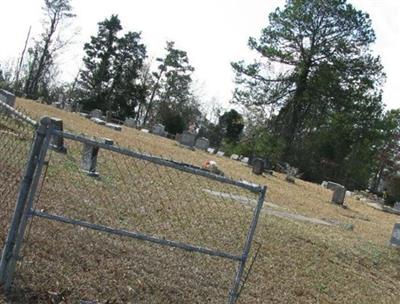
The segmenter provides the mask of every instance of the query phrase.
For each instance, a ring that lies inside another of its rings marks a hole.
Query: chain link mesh
[[[35,127],[33,126],[31,121],[26,120],[19,109],[15,110],[9,108],[0,101],[0,210],[0,247],[2,249],[6,238],[9,225],[14,210],[19,188],[23,175],[35,131]]]
[[[74,140],[64,139],[65,154],[49,149],[41,182],[36,194],[34,210],[77,220],[140,233],[150,236],[241,256],[260,194],[240,187],[101,148],[97,156],[96,167],[90,172],[82,167],[84,144]],[[74,303],[89,301],[97,303],[221,303],[227,300],[238,265],[237,261],[191,252],[134,239],[120,237],[76,226],[61,223],[42,218],[33,217],[30,222],[21,253],[22,260],[18,264],[16,284],[22,291],[19,300],[28,302],[32,300]],[[27,140],[25,155],[20,154],[22,170],[31,140]],[[15,197],[6,199],[12,208]]]

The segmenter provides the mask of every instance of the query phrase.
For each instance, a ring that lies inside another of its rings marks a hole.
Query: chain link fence
[[[245,264],[252,254],[250,249],[266,189],[260,186],[219,176],[193,166],[122,148],[108,139],[95,139],[55,130],[54,120],[51,126],[43,129],[42,150],[36,154],[36,168],[32,176],[32,188],[24,206],[26,218],[22,218],[18,235],[25,240],[20,253],[17,235],[15,255],[21,260],[17,265],[15,283],[24,293],[24,301],[30,301],[32,297],[50,301],[110,303],[235,303],[250,263]],[[13,197],[9,196],[8,204],[14,205],[16,199],[15,192]],[[10,121],[15,119],[6,115]]]
[[[11,107],[0,99],[0,211],[0,247],[3,248],[11,219],[14,209],[23,175],[27,162],[30,149],[36,128],[36,123],[21,112]]]

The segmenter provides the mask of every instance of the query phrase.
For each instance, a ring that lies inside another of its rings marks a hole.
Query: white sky
[[[64,79],[72,80],[80,67],[83,54],[83,44],[89,41],[90,36],[97,34],[97,23],[114,14],[119,14],[124,30],[140,31],[150,57],[156,57],[162,55],[166,40],[176,41],[176,46],[188,52],[189,60],[195,68],[195,77],[207,101],[214,97],[220,103],[227,107],[234,87],[233,80],[234,75],[230,65],[232,61],[253,58],[247,46],[249,36],[258,37],[262,28],[266,26],[269,12],[284,4],[285,0],[107,0],[71,0],[77,17],[72,26],[81,29],[75,43],[60,59]],[[398,72],[400,68],[400,0],[350,0],[356,7],[370,14],[377,37],[377,41],[373,48],[376,54],[380,55],[387,75],[387,81],[384,87],[384,101],[390,109],[400,107],[399,95],[397,90],[400,85],[400,77]],[[43,0],[13,0],[3,2],[0,7],[0,61],[18,57],[23,47],[28,28],[32,25],[32,34],[38,34],[41,30],[40,20],[42,15],[41,8]]]

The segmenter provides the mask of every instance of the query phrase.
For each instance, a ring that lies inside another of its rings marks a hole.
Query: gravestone
[[[120,125],[111,123],[105,123],[105,126],[112,129],[116,131],[122,131],[122,127]]]
[[[175,137],[175,140],[178,142],[182,141],[181,140],[182,134],[181,133],[177,133]]]
[[[136,127],[136,121],[132,118],[126,118],[124,124],[125,126],[133,128]]]
[[[224,156],[224,151],[218,151],[216,154],[217,156],[222,157]]]
[[[81,112],[80,111],[79,115],[85,118],[89,118],[89,114]]]
[[[65,110],[69,112],[73,112],[73,107],[72,103],[65,103],[64,107],[64,111]]]
[[[397,211],[400,211],[400,202],[396,202],[394,205],[393,209]]]
[[[206,138],[202,137],[197,139],[195,144],[195,148],[202,150],[207,150],[209,146],[209,140]]]
[[[143,127],[140,131],[144,132],[145,133],[149,133],[149,130],[144,128]]]
[[[83,106],[82,104],[78,103],[76,103],[75,106],[75,111],[78,112],[82,112]]]
[[[90,116],[93,118],[97,118],[101,119],[103,115],[101,110],[97,109],[95,109],[90,112]]]
[[[106,122],[110,123],[111,121],[112,123],[112,112],[110,111],[106,111],[106,115],[105,118]]]
[[[395,225],[394,225],[391,238],[390,243],[392,246],[400,248],[400,223],[395,223]]]
[[[55,151],[58,152],[62,153],[66,153],[67,151],[66,147],[64,145],[64,140],[62,135],[52,135],[50,143],[50,148]],[[52,125],[55,130],[63,132],[63,122],[61,119],[55,118],[51,118]]]
[[[90,120],[97,124],[101,125],[105,125],[106,123],[105,121],[99,118],[95,117],[91,117]]]
[[[232,154],[230,158],[233,160],[239,160],[239,155],[235,154]]]
[[[261,175],[263,173],[264,169],[264,160],[263,160],[259,158],[255,158],[253,161],[253,167],[252,172],[257,175]]]
[[[213,154],[215,153],[215,149],[213,148],[208,148],[207,151],[208,153]]]
[[[335,189],[333,189],[332,203],[334,203],[338,204],[343,205],[345,199],[346,193],[346,189],[344,186],[337,184],[337,186],[335,186]]]
[[[81,164],[81,169],[85,172],[90,176],[94,176],[96,177],[100,174],[96,171],[97,159],[99,148],[100,147],[91,144],[85,143],[83,145]]]
[[[248,164],[249,160],[249,158],[247,157],[243,157],[241,160],[242,163]]]
[[[10,106],[13,107],[15,106],[15,102],[16,98],[14,94],[5,90],[1,89],[0,92],[0,100],[4,102]]]
[[[164,136],[165,130],[165,129],[164,125],[160,124],[157,124],[153,126],[152,131],[153,134],[161,136]]]
[[[90,176],[96,177],[100,176],[96,169],[97,164],[97,160],[99,149],[99,147],[95,145],[88,143],[83,143],[83,146],[81,162],[81,169],[85,172]],[[108,145],[113,145],[114,143],[115,142],[111,139],[105,138],[104,137],[103,142]]]
[[[183,131],[183,133],[181,135],[179,143],[186,146],[191,147],[193,147],[195,144],[195,134],[188,131]]]
[[[327,181],[323,181],[321,184],[322,187],[327,188],[328,182]]]

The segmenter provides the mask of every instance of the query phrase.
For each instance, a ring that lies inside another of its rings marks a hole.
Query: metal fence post
[[[252,240],[253,240],[258,221],[265,198],[266,192],[267,187],[265,185],[260,192],[260,196],[258,200],[257,206],[254,211],[253,218],[250,227],[249,232],[247,236],[243,251],[242,259],[239,263],[235,278],[234,283],[231,290],[229,295],[228,304],[232,304],[236,303],[238,297],[238,293],[246,262],[251,248]]]
[[[23,222],[23,217],[27,207],[28,198],[34,197],[36,188],[32,187],[36,183],[35,180],[40,178],[41,168],[38,170],[39,166],[43,165],[43,161],[40,160],[45,154],[47,149],[44,147],[46,142],[46,136],[48,143],[50,135],[49,129],[51,125],[51,121],[49,117],[45,117],[40,120],[40,124],[37,130],[31,149],[29,158],[21,184],[14,212],[7,237],[2,253],[0,264],[0,283],[6,291],[11,286],[15,263],[19,252],[15,249],[20,249],[17,245],[18,240],[22,237],[19,233]]]

